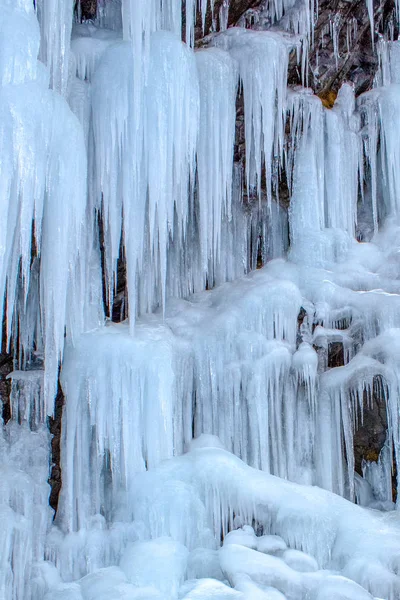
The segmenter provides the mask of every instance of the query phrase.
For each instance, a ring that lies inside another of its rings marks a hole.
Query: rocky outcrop
[[[384,397],[382,383],[379,378],[375,378],[370,405],[366,401],[362,421],[354,435],[355,468],[358,473],[362,474],[362,463],[363,459],[369,461],[378,461],[379,454],[384,445],[386,440],[387,422],[386,401]]]
[[[6,378],[13,369],[13,359],[12,355],[4,351],[5,352],[0,353],[0,399],[2,403],[2,414],[3,422],[7,423],[11,417],[10,397],[11,389],[11,380]]]
[[[49,482],[51,489],[49,501],[50,505],[56,513],[58,505],[58,501],[62,483],[61,470],[61,459],[60,455],[61,445],[62,412],[64,403],[64,395],[61,386],[59,385],[55,403],[54,417],[49,418],[49,428],[52,436],[51,445],[51,459],[52,463],[51,468],[51,472]]]

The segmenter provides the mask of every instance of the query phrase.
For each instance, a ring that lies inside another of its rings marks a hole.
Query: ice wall
[[[218,16],[213,2],[169,0],[99,1],[97,20],[74,24],[72,2],[4,1],[0,25],[0,211],[0,293],[4,296],[4,349],[12,353],[11,394],[4,415],[12,415],[0,431],[0,596],[6,600],[182,599],[393,600],[400,599],[398,515],[394,501],[392,471],[400,469],[399,378],[400,361],[398,179],[398,42],[379,43],[380,66],[374,89],[355,100],[352,86],[344,84],[331,111],[307,88],[287,88],[288,60],[296,54],[303,74],[312,37],[314,5],[308,2],[264,2],[257,24],[250,12],[237,27],[228,28],[230,4],[224,1]],[[61,437],[62,488],[54,524],[48,503],[51,454],[46,418],[52,415],[59,377],[65,397]],[[377,462],[363,460],[362,473],[355,473],[355,439],[367,412],[376,402],[386,414],[386,439]],[[124,265],[127,299],[123,324],[109,321]],[[196,10],[200,30],[210,12],[213,32],[201,50],[193,51]],[[341,347],[341,365],[332,367],[331,344]],[[283,176],[290,196],[285,205]]]

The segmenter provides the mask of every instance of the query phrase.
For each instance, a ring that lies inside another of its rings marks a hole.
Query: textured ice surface
[[[135,543],[128,546],[123,555],[120,564],[129,581],[139,587],[154,587],[160,592],[176,598],[180,586],[184,581],[186,570],[188,551],[184,546],[168,538],[158,538],[147,542]]]
[[[32,433],[26,425],[19,425],[15,422],[11,422],[0,431],[0,449],[1,453],[0,480],[0,597],[8,599],[30,597],[33,562],[43,559],[46,533],[49,529],[53,512],[48,505],[48,497],[50,489],[47,483],[49,472],[48,460],[50,445],[49,432],[43,427]]]
[[[278,591],[287,598],[302,598],[369,599],[373,596],[396,598],[400,590],[400,582],[397,571],[399,536],[397,513],[381,513],[365,509],[320,488],[297,485],[253,469],[222,448],[198,448],[185,455],[163,463],[158,467],[136,476],[132,481],[134,492],[125,496],[117,516],[136,523],[136,540],[149,539],[153,541],[131,543],[120,553],[121,566],[131,584],[161,590],[169,598],[184,597],[188,594],[198,594],[200,598],[229,593],[222,584],[227,583],[247,598],[268,597],[280,598]],[[104,577],[104,584],[111,585],[120,572],[106,569],[81,580],[80,587],[90,577]],[[110,548],[115,542],[116,530],[110,529],[103,542]],[[248,525],[232,531],[239,517],[243,523],[256,523],[258,534]],[[223,548],[216,552],[214,544],[225,531]],[[196,548],[188,555],[182,543]],[[190,579],[177,591],[186,575]],[[82,554],[74,559],[82,561]],[[190,580],[196,574],[198,581]]]

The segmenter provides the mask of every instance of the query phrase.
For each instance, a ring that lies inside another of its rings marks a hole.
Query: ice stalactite
[[[183,15],[185,24],[184,38],[188,46],[194,46],[194,29],[198,12],[200,13],[202,27],[204,32],[207,10],[209,9],[214,17],[214,6],[215,0],[186,0],[183,6],[181,0],[121,0],[122,16],[122,26],[125,40],[131,40],[134,50],[134,56],[138,66],[145,62],[149,46],[149,36],[152,32],[161,30],[170,31],[180,38],[183,32]],[[114,17],[115,0],[111,0],[111,10]],[[229,11],[229,2],[225,1],[225,11]],[[110,9],[106,4],[106,11]],[[99,10],[104,11],[104,7]]]
[[[362,167],[362,150],[358,133],[360,128],[359,117],[355,112],[355,106],[354,91],[350,85],[343,85],[340,90],[333,109],[325,112],[326,143],[325,158],[325,186],[326,226],[333,229],[343,229],[350,237],[354,238],[357,218],[357,205],[359,185],[359,177]]]
[[[374,10],[373,1],[371,0],[366,0],[366,3],[368,12],[368,16],[370,23],[371,39],[371,43],[373,47],[374,45],[374,39],[375,35],[374,26]]]
[[[41,35],[40,58],[48,67],[50,75],[50,84],[53,89],[65,95],[68,86],[69,72],[70,40],[73,17],[73,2],[69,0],[37,0],[36,4],[41,31]]]
[[[93,79],[93,114],[94,144],[92,152],[95,156],[105,228],[108,298],[112,302],[116,263],[122,240],[127,254],[129,299],[132,317],[164,303],[167,296],[203,289],[206,280],[211,284],[238,276],[245,272],[249,261],[245,260],[241,272],[223,273],[227,256],[221,259],[221,240],[235,227],[230,216],[236,78],[235,71],[235,43],[231,44],[229,35],[217,43],[231,49],[230,56],[215,48],[197,52],[198,74],[193,71],[193,54],[170,35],[171,55],[165,54],[163,60],[168,61],[169,85],[171,89],[163,100],[157,69],[162,66],[156,50],[161,41],[165,46],[168,34],[152,33],[149,49],[149,70],[146,83],[142,82],[142,99],[139,109],[135,103],[135,65],[129,55],[129,45],[103,50],[112,39],[91,31],[90,36],[73,41],[79,70],[86,73],[93,61],[101,61]],[[272,154],[272,145],[282,146],[284,104],[283,91],[278,94],[282,115],[277,121],[277,131],[261,145],[261,138],[275,119],[273,94],[266,91],[260,104],[255,90],[254,107],[260,120],[256,132],[257,146],[249,161],[258,164],[260,190],[262,156],[266,148]],[[271,46],[278,52],[272,68],[279,70],[277,89],[285,77],[289,43],[280,43],[278,36],[265,37],[264,53]],[[200,265],[192,251],[184,258],[182,280],[173,281],[179,272],[176,266],[182,259],[177,248],[184,239],[202,247]],[[184,113],[187,125],[181,128],[180,120],[162,123],[169,110],[162,112],[171,99],[171,105]],[[155,153],[163,146],[149,147],[156,134],[165,136],[165,143],[171,145],[170,154],[163,154],[154,162]],[[213,83],[202,71],[201,65],[217,56]],[[114,119],[120,122],[116,131],[110,131],[111,145],[104,146],[104,123],[112,125]],[[238,42],[251,53],[252,44],[257,45],[250,34],[241,37],[237,31]],[[195,152],[197,156],[198,195],[191,197],[195,173]],[[211,209],[215,218],[210,240],[206,218]],[[174,70],[177,64],[171,52],[182,52],[180,71]],[[118,92],[118,102],[113,101],[119,76],[118,89],[126,88],[125,97]],[[219,141],[210,148],[213,139],[209,133],[219,131]],[[119,51],[120,75],[114,68],[114,59]],[[256,85],[259,76],[255,73],[246,86]],[[183,151],[183,143],[187,144],[184,161],[175,153]],[[266,187],[271,189],[271,173],[266,174]],[[146,117],[147,127],[142,129],[140,114]],[[158,198],[160,190],[165,190],[162,207]],[[178,143],[178,137],[184,132],[187,140]],[[128,169],[130,173],[120,182],[121,174]],[[110,201],[115,188],[118,202]],[[130,215],[135,206],[134,221],[130,223]],[[182,173],[177,172],[177,164],[182,164]],[[113,143],[122,144],[119,152]],[[173,134],[170,126],[180,128]],[[146,224],[149,234],[142,235]],[[162,169],[163,156],[168,159]],[[210,178],[210,167],[216,173]],[[200,120],[197,106],[200,100]],[[142,206],[140,218],[138,211],[141,202]],[[114,87],[110,83],[110,76],[114,81]],[[250,139],[252,127],[249,121]],[[200,137],[197,145],[198,129]]]
[[[273,176],[273,159],[278,162],[283,152],[284,125],[286,110],[286,91],[287,71],[289,51],[293,48],[294,40],[269,32],[254,33],[238,28],[231,28],[217,39],[215,43],[230,50],[231,55],[238,61],[240,78],[243,91],[245,111],[246,159],[246,184],[250,194],[253,189],[260,197],[262,185],[263,170],[265,170],[265,182],[268,199],[272,198]]]
[[[176,352],[172,337],[167,328],[160,325],[159,334],[154,336],[155,330],[138,325],[135,338],[130,337],[127,325],[113,326],[103,329],[100,339],[96,334],[84,336],[77,354],[71,349],[63,371],[63,387],[71,400],[66,407],[63,440],[63,460],[64,480],[58,520],[67,531],[87,527],[91,517],[103,510],[110,519],[119,491],[126,488],[129,474],[157,465],[163,458],[171,457],[175,451],[183,450],[184,441],[191,438],[191,357]],[[104,379],[97,377],[99,360],[107,360],[107,352],[111,348],[113,362],[109,362],[110,370],[103,372]],[[93,360],[86,363],[90,378],[77,372],[82,360],[78,357],[91,356]],[[96,449],[93,455],[85,441],[94,434],[93,443]],[[174,375],[178,369],[187,374],[187,383]],[[87,396],[94,398],[94,403],[81,402]],[[93,342],[97,345],[100,354],[92,353]],[[152,371],[148,373],[146,367],[149,361],[154,365]],[[182,403],[175,402],[176,397],[182,398]],[[80,466],[76,467],[78,455]]]
[[[385,369],[378,363],[363,356],[357,356],[345,366],[330,370],[321,377],[320,386],[321,390],[320,399],[321,423],[319,433],[320,437],[317,443],[324,447],[324,453],[318,458],[320,462],[319,471],[322,477],[322,487],[348,497],[354,502],[354,450],[353,435],[357,428],[358,419],[362,420],[364,408],[368,406],[372,393],[375,377],[387,375]],[[347,454],[344,462],[343,452]],[[345,461],[347,465],[347,473],[345,469]],[[331,423],[337,423],[334,428]]]
[[[362,466],[363,479],[369,483],[368,493],[369,497],[365,499],[364,505],[375,505],[378,509],[386,506],[388,502],[391,502],[392,494],[392,487],[393,453],[389,439],[381,451],[379,456],[378,461],[374,461],[364,460]],[[363,504],[360,500],[359,504]]]
[[[20,424],[24,423],[28,425],[31,430],[35,430],[45,422],[45,414],[43,414],[43,405],[42,401],[43,393],[43,369],[33,369],[26,371],[21,371],[15,370],[7,377],[12,380],[12,385],[10,397],[10,409],[13,420]]]
[[[220,23],[220,31],[224,31],[227,29],[229,16],[230,2],[232,0],[223,0],[220,7],[219,17]]]
[[[236,64],[226,51],[215,48],[196,52],[196,59],[199,75],[200,99],[200,115],[199,142],[197,152],[198,192],[200,241],[203,271],[210,281],[214,280],[213,274],[209,272],[209,263],[219,262],[221,255],[221,230],[223,217],[232,220],[232,167],[236,117],[235,108],[238,75]],[[209,223],[213,223],[213,229],[209,230]]]
[[[323,120],[323,110],[321,105],[314,97],[307,94],[301,94],[292,99],[293,105],[291,109],[292,121],[292,136],[291,147],[287,160],[289,171],[292,175],[291,186],[292,190],[290,210],[290,229],[291,241],[290,252],[302,261],[313,262],[316,258],[314,249],[320,250],[320,233],[324,226],[324,146],[322,134]]]

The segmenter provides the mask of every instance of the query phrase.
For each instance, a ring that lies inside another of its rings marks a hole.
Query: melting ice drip
[[[186,2],[184,44],[181,0],[105,0],[98,3],[97,21],[73,25],[71,1],[3,0],[0,28],[0,293],[4,298],[5,342],[15,358],[10,406],[12,418],[0,431],[0,597],[6,600],[214,599],[361,600],[400,598],[400,521],[392,499],[392,467],[400,471],[399,395],[400,391],[399,150],[399,44],[382,42],[376,87],[356,101],[351,87],[344,85],[331,112],[307,89],[287,90],[288,54],[305,42],[289,32],[312,37],[314,4],[288,1],[263,3],[255,31],[229,27],[229,2],[224,1],[217,15],[213,2]],[[387,409],[387,439],[377,463],[363,462],[363,478],[355,472],[354,435],[376,395]],[[62,488],[55,523],[48,504],[50,448],[46,419],[52,413],[60,366],[64,403],[61,448]],[[129,320],[119,324],[105,321],[103,302],[112,310],[120,255],[126,262]],[[207,9],[215,13],[208,48],[193,51],[195,12],[199,7],[204,29]],[[244,106],[245,166],[234,161],[237,95]],[[278,180],[285,169],[290,193],[289,212],[278,202]],[[344,366],[328,369],[328,347],[334,342],[342,347]],[[260,256],[264,269],[255,271]]]

